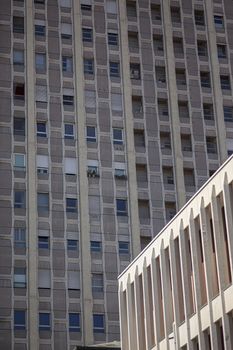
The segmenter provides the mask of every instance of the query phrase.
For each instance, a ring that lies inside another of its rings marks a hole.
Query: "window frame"
[[[37,137],[41,137],[46,138],[47,136],[47,123],[43,121],[37,121]],[[42,130],[38,130],[38,126],[42,126],[41,127],[43,126],[44,131]]]
[[[80,315],[79,313],[75,313],[71,312],[70,314],[69,312],[69,332],[81,332],[80,319]],[[77,318],[72,320],[73,315],[75,318]],[[76,321],[78,322],[75,322]]]
[[[108,45],[111,46],[118,46],[118,33],[110,32],[107,33],[108,37]]]
[[[105,333],[105,325],[104,314],[93,314],[93,333]],[[100,321],[100,326],[99,324]]]
[[[115,78],[119,78],[120,76],[120,64],[119,62],[111,61],[109,63],[109,73],[110,77]]]
[[[82,42],[86,42],[91,43],[93,42],[93,29],[91,28],[83,27],[82,30]]]
[[[26,311],[21,309],[14,309],[14,330],[25,330],[26,328]],[[20,320],[19,319],[22,319],[22,322],[19,322]],[[16,321],[17,318],[18,320],[19,321],[17,323]]]
[[[127,199],[121,198],[117,198],[116,201],[116,215],[119,216],[123,216],[127,217],[128,215],[128,208]]]
[[[51,314],[48,312],[39,312],[39,331],[50,331],[51,329]],[[46,317],[43,321],[42,318],[43,318]]]
[[[89,142],[93,142],[91,143],[97,142],[96,127],[94,126],[86,126],[86,141]],[[94,135],[90,135],[89,132],[90,131],[92,131],[90,130],[94,131]]]
[[[78,209],[77,211],[77,198],[70,197],[66,197],[66,213],[77,213]],[[70,205],[73,203],[75,205]]]

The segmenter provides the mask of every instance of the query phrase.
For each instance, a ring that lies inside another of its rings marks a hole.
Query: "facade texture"
[[[232,58],[233,46],[233,8],[231,0],[162,0],[141,0],[135,1],[113,0],[0,0],[0,275],[0,345],[4,349],[26,350],[73,349],[74,345],[90,345],[119,339],[119,325],[117,287],[117,277],[126,267],[220,165],[233,150]]]
[[[233,221],[233,157],[230,158],[210,180],[181,210],[176,216],[132,263],[119,278],[119,290],[122,350],[157,349],[176,350],[180,349],[205,350],[233,350],[233,283],[232,279],[233,271],[233,237],[232,233]]]

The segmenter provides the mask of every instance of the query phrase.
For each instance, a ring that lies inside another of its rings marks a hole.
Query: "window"
[[[94,73],[94,63],[93,59],[85,59],[84,57],[84,74],[89,74],[93,75]]]
[[[119,254],[129,254],[129,242],[119,241],[118,244],[118,248]]]
[[[227,50],[226,45],[218,44],[217,45],[217,49],[218,57],[219,59],[223,58],[223,59],[227,58]]]
[[[207,120],[214,120],[214,116],[213,105],[211,104],[205,104],[207,103],[203,104],[203,111],[204,119]]]
[[[142,96],[132,96],[132,109],[134,118],[143,118],[143,103]]]
[[[45,236],[38,236],[38,248],[41,249],[49,249],[49,237]]]
[[[67,250],[71,251],[71,250],[73,251],[77,251],[78,247],[78,241],[73,239],[68,239],[67,242]]]
[[[116,0],[106,0],[106,12],[109,14],[116,14],[117,12],[117,7]]]
[[[77,159],[75,158],[68,158],[68,157],[64,159],[64,164],[65,174],[68,175],[76,175],[77,173]]]
[[[167,119],[168,115],[169,117],[168,101],[165,99],[158,99],[158,111],[159,115],[161,118],[162,119]]]
[[[45,0],[34,0],[34,3],[37,4],[45,4]]]
[[[80,290],[80,272],[78,271],[68,271],[68,289],[75,290]]]
[[[125,179],[126,177],[126,167],[125,163],[123,163],[115,162],[115,168],[114,173],[115,177],[120,179],[121,178]]]
[[[23,35],[24,31],[24,19],[23,17],[19,17],[13,16],[13,33],[22,33]]]
[[[222,90],[231,90],[230,77],[227,75],[220,75],[220,79],[221,87]]]
[[[192,144],[191,135],[189,134],[181,134],[181,147],[183,152],[192,152]]]
[[[26,328],[26,311],[24,310],[14,310],[14,330],[25,330]]]
[[[233,139],[226,139],[226,144],[227,152],[228,156],[231,156],[233,153]]]
[[[108,35],[108,45],[113,46],[118,46],[118,34],[116,33],[109,32]]]
[[[37,193],[37,206],[38,212],[45,212],[49,211],[49,194],[47,193]]]
[[[14,228],[14,246],[17,248],[26,248],[26,229],[24,228]]]
[[[135,52],[135,50],[138,51],[139,47],[138,37],[138,33],[136,32],[130,31],[132,32],[128,32],[128,41],[129,49],[131,52]]]
[[[25,155],[23,154],[14,154],[14,169],[17,170],[25,171]]]
[[[46,122],[37,122],[37,136],[40,137],[47,137]]]
[[[183,169],[184,177],[184,181],[186,189],[189,187],[191,187],[195,186],[195,178],[194,171],[193,169],[185,168]]]
[[[181,23],[180,12],[180,8],[178,7],[171,7],[171,19],[173,24],[180,23]]]
[[[14,99],[17,100],[23,100],[24,102],[25,94],[25,87],[24,83],[16,83],[16,81],[13,85],[14,95]]]
[[[185,86],[186,86],[186,79],[185,70],[181,69],[176,69],[176,82],[178,87]]]
[[[97,241],[92,241],[91,240],[90,245],[91,252],[100,253],[102,249],[101,244],[101,242]]]
[[[119,77],[120,75],[120,66],[119,62],[109,62],[110,77]]]
[[[103,292],[103,274],[93,273],[92,276],[92,292]]]
[[[144,130],[138,129],[134,129],[134,140],[135,148],[138,149],[138,147],[140,152],[140,149],[145,147],[145,139]]]
[[[36,69],[37,74],[38,72],[42,72],[46,70],[46,56],[47,55],[43,54],[36,53],[35,57]]]
[[[14,269],[14,288],[26,288],[26,268],[16,267]]]
[[[66,198],[66,212],[69,213],[77,213],[77,199],[73,198]]]
[[[47,86],[43,85],[36,85],[36,89],[35,93],[36,101],[37,102],[47,103]]]
[[[189,118],[189,111],[188,102],[182,101],[178,101],[179,117],[182,118]]]
[[[13,53],[13,63],[14,65],[18,65],[23,66],[24,64],[24,51],[22,50],[15,50],[14,48]]]
[[[69,23],[61,23],[61,38],[64,39],[71,39],[72,37],[72,25]]]
[[[223,16],[218,15],[214,15],[214,21],[216,30],[217,29],[223,29],[224,27],[224,25]]]
[[[216,154],[217,152],[217,147],[216,138],[214,137],[206,137],[206,141],[207,151],[208,154]]]
[[[39,315],[39,330],[42,331],[49,331],[50,329],[50,313],[44,313],[40,312]]]
[[[224,121],[229,122],[233,122],[233,107],[231,106],[223,106],[224,116]]]
[[[156,55],[160,55],[160,56],[164,54],[164,53],[163,36],[161,35],[154,35],[153,38],[153,43],[155,54]]]
[[[166,132],[161,132],[160,135],[161,149],[166,149],[171,150],[171,142],[170,133]]]
[[[74,139],[74,126],[73,124],[65,123],[64,126],[64,138],[67,139]]]
[[[208,72],[200,72],[201,87],[207,88],[211,88],[210,73]]]
[[[63,106],[73,106],[74,104],[74,96],[72,95],[64,95],[63,93]]]
[[[117,212],[117,216],[127,216],[127,200],[123,199],[117,199],[116,202]]]
[[[166,74],[165,67],[157,66],[155,67],[156,81],[158,85],[165,84],[166,84]]]
[[[35,24],[35,35],[40,37],[44,37],[46,33],[45,34],[46,30],[45,25],[43,24]]]
[[[69,332],[79,332],[81,331],[80,324],[80,314],[78,313],[69,313]]]
[[[37,155],[36,159],[37,165],[37,173],[40,174],[47,174],[48,172],[49,163],[49,159],[47,155]]]
[[[197,43],[198,56],[200,57],[204,57],[208,56],[207,42],[202,40],[198,40]]]
[[[100,314],[93,314],[93,332],[96,333],[104,333],[104,315]]]
[[[96,108],[96,94],[94,90],[86,90],[84,91],[85,93],[85,107],[88,108]]]
[[[71,6],[71,0],[59,0],[59,3],[61,7],[63,7],[70,8]]]
[[[96,128],[92,126],[87,126],[86,129],[86,136],[87,142],[95,142],[97,141],[96,136]]]
[[[25,119],[23,118],[14,117],[14,135],[25,136]]]
[[[39,269],[38,272],[38,288],[49,289],[51,288],[51,277],[50,270],[46,269]]]
[[[169,184],[173,185],[174,183],[173,168],[171,167],[163,167],[163,181],[165,184]]]
[[[82,28],[82,38],[83,42],[91,42],[93,41],[93,37],[92,30],[91,28]]]
[[[90,177],[99,177],[99,164],[97,160],[87,160],[87,176]]]
[[[204,12],[200,10],[196,10],[194,11],[195,23],[196,25],[203,26],[205,25],[205,21]]]
[[[113,144],[123,145],[121,144],[123,144],[123,130],[118,128],[113,128]]]
[[[141,76],[140,78],[140,64],[138,64],[130,63],[130,78],[133,79],[140,80]]]
[[[183,48],[183,42],[182,38],[176,37],[178,38],[174,37],[173,40],[173,45],[175,57],[179,57],[183,56],[184,53]]]
[[[72,73],[73,71],[73,61],[72,57],[68,56],[62,56],[62,71],[65,72]]]
[[[161,16],[161,6],[159,5],[151,4],[151,16],[152,20],[159,21],[161,21],[162,17]]]
[[[91,5],[92,0],[81,0],[81,10],[86,11],[91,11],[92,7],[92,3]]]
[[[121,112],[122,110],[122,96],[121,94],[113,93],[111,95],[111,107],[112,111]]]
[[[14,193],[14,208],[19,208],[24,209],[25,207],[25,201],[26,197],[25,195],[25,191],[19,190],[15,190]]]
[[[136,3],[132,1],[127,1],[126,3],[127,11],[127,15],[128,19],[131,17],[137,17],[137,12]]]
[[[173,202],[167,202],[169,201],[165,202],[165,210],[167,223],[169,221],[175,216],[176,212],[176,204]]]

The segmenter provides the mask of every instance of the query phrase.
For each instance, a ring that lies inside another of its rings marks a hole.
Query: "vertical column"
[[[134,295],[134,291],[132,291],[132,286],[130,282],[130,275],[128,275],[127,287],[126,292],[127,307],[128,323],[127,327],[128,325],[129,342],[128,349],[130,350],[134,350],[138,348],[137,345],[136,329],[135,310]]]
[[[92,301],[91,278],[91,266],[90,243],[90,239],[89,216],[86,214],[89,212],[88,205],[88,185],[86,171],[86,167],[87,151],[85,135],[85,119],[84,96],[83,92],[84,90],[83,81],[84,83],[83,68],[82,43],[81,35],[82,31],[80,5],[80,0],[74,0],[73,5],[74,41],[73,39],[74,47],[74,57],[75,79],[75,95],[77,106],[77,116],[76,114],[78,129],[78,141],[79,167],[78,165],[79,173],[79,190],[80,196],[79,200],[80,216],[80,265],[82,286],[82,304],[83,334],[83,339],[84,345],[89,345],[93,343],[92,318]]]
[[[132,107],[132,101],[130,73],[129,61],[128,48],[128,32],[127,27],[126,6],[125,1],[119,0],[119,19],[121,47],[122,80],[123,88],[123,95],[125,115],[126,144],[127,151],[126,152],[127,156],[128,170],[128,183],[130,219],[131,229],[132,251],[132,257],[136,257],[140,251],[140,228],[138,212],[138,198],[137,191],[136,168],[136,160],[134,146],[134,135],[133,131],[134,129]]]
[[[119,297],[120,315],[120,320],[121,338],[122,342],[121,343],[122,350],[128,350],[129,348],[128,334],[127,315],[127,310],[126,293],[123,289],[123,284],[121,283],[119,290]]]
[[[185,204],[186,200],[185,187],[184,183],[183,168],[183,157],[181,149],[180,127],[179,124],[179,113],[177,99],[178,101],[177,91],[176,78],[174,56],[173,51],[172,28],[170,18],[170,1],[163,1],[163,16],[165,43],[167,59],[167,65],[168,87],[168,93],[170,106],[171,116],[172,139],[173,145],[173,156],[175,164],[174,168],[175,172],[177,194],[177,198],[178,210]]]
[[[138,276],[138,272],[136,268],[136,271],[134,279],[134,287],[135,299],[136,319],[136,323],[137,335],[136,333],[137,340],[138,350],[143,349],[144,349],[146,345],[145,342],[145,337],[144,318],[144,312],[142,294],[142,285],[140,285],[140,277]]]
[[[35,350],[39,349],[38,328],[38,316],[37,265],[37,218],[36,195],[36,175],[35,171],[36,167],[36,148],[35,125],[36,116],[35,115],[35,98],[34,91],[35,81],[34,52],[34,28],[33,21],[34,17],[33,8],[33,0],[27,0],[25,5],[26,7],[26,109],[27,117],[26,115],[27,125],[27,158],[28,180],[27,194],[28,234],[28,335],[29,349]]]
[[[223,113],[223,100],[219,77],[220,75],[219,65],[217,53],[216,34],[213,17],[213,4],[212,0],[207,0],[202,3],[205,5],[205,11],[207,24],[208,46],[209,44],[210,60],[212,77],[213,99],[215,105],[217,133],[218,137],[219,157],[221,163],[227,158],[226,147],[226,134]]]

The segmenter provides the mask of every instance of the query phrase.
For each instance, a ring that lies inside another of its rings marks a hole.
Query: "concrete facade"
[[[233,221],[233,156],[217,172],[180,211],[171,221],[119,277],[119,296],[122,350],[151,349],[172,349],[231,350],[233,346],[233,284],[232,280],[233,270],[233,237],[232,233]]]
[[[172,1],[146,0],[0,0],[0,269],[0,344],[3,349],[32,350],[71,349],[76,345],[89,345],[119,340],[118,288],[117,277],[220,165],[233,150],[232,67],[233,37],[232,33],[233,11],[231,0],[176,0]]]

